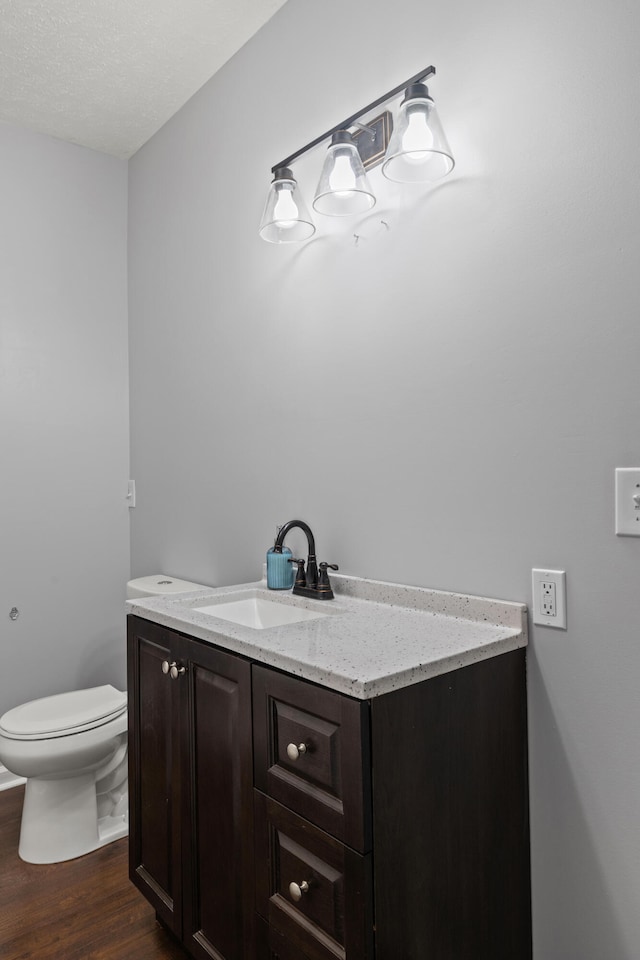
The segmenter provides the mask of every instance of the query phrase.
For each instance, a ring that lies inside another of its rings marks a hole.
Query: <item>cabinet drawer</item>
[[[254,773],[255,786],[332,835],[360,852],[367,852],[371,846],[369,719],[368,704],[298,679],[258,666],[253,667]]]
[[[272,933],[271,946],[277,941],[286,946],[280,952],[307,957],[311,960],[369,960],[372,956],[372,879],[371,854],[362,856],[256,790],[254,796],[256,859],[256,909],[268,922]],[[298,885],[299,899],[290,890],[291,882]]]
[[[260,916],[256,916],[256,960],[309,960],[308,956],[302,953],[299,948],[292,944],[288,940],[275,930],[269,928],[267,923]]]

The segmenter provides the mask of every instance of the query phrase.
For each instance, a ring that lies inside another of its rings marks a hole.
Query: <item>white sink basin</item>
[[[253,596],[237,600],[192,607],[194,611],[255,629],[263,629],[322,618],[330,614],[305,609],[276,602],[260,597]]]

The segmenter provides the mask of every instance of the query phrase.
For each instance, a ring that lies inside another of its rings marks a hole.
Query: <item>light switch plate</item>
[[[640,468],[616,468],[615,473],[615,534],[621,536],[640,536]]]

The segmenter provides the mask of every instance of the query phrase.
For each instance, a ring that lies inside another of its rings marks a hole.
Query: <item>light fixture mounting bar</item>
[[[351,126],[362,116],[402,92],[408,87],[436,74],[435,66],[429,66],[371,103],[367,105],[345,120],[324,133],[271,168],[271,172],[275,173],[278,168],[287,167],[295,160],[331,136],[338,131],[347,129]]]

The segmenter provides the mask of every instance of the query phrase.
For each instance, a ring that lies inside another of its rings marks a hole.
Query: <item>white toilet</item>
[[[26,862],[43,864],[59,862],[83,855],[128,834],[127,694],[107,685],[41,698],[11,709],[0,718],[0,762],[12,773],[27,780],[26,784],[18,855]],[[127,585],[127,599],[131,598],[208,589],[203,585],[160,575],[131,580]]]

